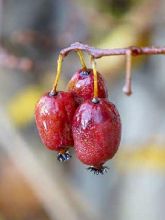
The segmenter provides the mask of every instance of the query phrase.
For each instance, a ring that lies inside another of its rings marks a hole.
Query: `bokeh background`
[[[56,153],[45,149],[39,139],[34,120],[34,106],[41,95],[46,91],[50,90],[55,76],[56,62],[59,51],[73,42],[78,41],[102,48],[126,47],[131,45],[140,46],[146,46],[150,45],[161,46],[165,45],[165,0],[159,0],[55,0],[0,0],[0,220],[108,220],[165,220],[165,214],[165,70],[165,59],[164,55],[137,57],[133,59],[133,93],[132,97],[127,97],[121,92],[124,84],[125,58],[121,56],[101,58],[97,63],[98,70],[104,75],[109,91],[109,99],[116,104],[121,115],[123,129],[120,149],[114,159],[106,164],[110,167],[108,173],[103,176],[92,175],[75,157],[73,152],[73,159],[63,164],[56,161]],[[64,61],[59,88],[65,90],[68,80],[80,66],[77,56],[73,52]],[[89,57],[85,56],[87,62],[90,67]]]

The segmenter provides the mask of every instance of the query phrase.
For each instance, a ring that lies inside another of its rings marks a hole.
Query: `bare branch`
[[[132,77],[131,71],[132,63],[132,51],[130,50],[128,50],[126,56],[126,69],[125,80],[125,84],[123,88],[123,92],[127,95],[130,96],[132,93],[132,88],[130,87],[132,87],[131,83]]]
[[[92,47],[88,45],[83,44],[78,42],[75,42],[68,47],[61,50],[60,53],[63,57],[67,56],[71,51],[75,51],[79,50],[83,51],[87,53],[91,56],[96,59],[106,56],[112,56],[121,55],[125,55],[126,57],[126,69],[125,84],[123,88],[123,92],[127,95],[129,96],[133,93],[132,92],[131,86],[132,88],[131,81],[131,77],[132,79],[131,72],[132,60],[132,56],[147,55],[161,55],[165,54],[165,47],[139,47],[131,46],[127,48],[123,48],[107,49],[101,49]]]
[[[95,59],[100,58],[106,56],[124,55],[126,55],[130,50],[132,55],[132,56],[145,55],[154,55],[165,54],[165,47],[139,47],[131,46],[127,48],[123,48],[107,49],[102,49],[91,47],[88,45],[83,44],[78,42],[76,42],[72,44],[71,43],[70,47],[62,49],[60,52],[63,56],[67,56],[71,51],[75,51],[80,50],[87,52],[88,54],[93,56]]]

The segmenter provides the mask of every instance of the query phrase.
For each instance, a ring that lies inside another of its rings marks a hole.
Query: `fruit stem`
[[[86,70],[87,68],[85,62],[84,56],[82,51],[80,50],[78,50],[76,51],[79,57],[81,65],[82,65],[82,69]]]
[[[61,54],[60,53],[57,61],[57,68],[56,75],[53,85],[52,89],[50,93],[52,94],[56,94],[56,91],[57,87],[61,72],[63,59],[63,55]]]
[[[98,98],[98,83],[97,76],[96,63],[94,58],[92,55],[91,60],[92,66],[94,77],[94,94],[93,98],[96,99]]]
[[[132,52],[133,51],[129,50],[126,52],[126,71],[125,80],[125,84],[123,88],[123,92],[127,95],[130,96],[132,93],[131,83],[132,77],[131,73],[132,61]]]

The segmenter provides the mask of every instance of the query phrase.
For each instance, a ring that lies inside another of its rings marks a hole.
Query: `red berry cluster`
[[[35,115],[37,127],[42,141],[47,148],[58,152],[57,159],[60,161],[65,161],[71,158],[68,149],[74,146],[77,158],[84,164],[89,165],[88,169],[96,174],[103,173],[108,169],[102,165],[114,156],[120,143],[121,133],[121,123],[119,114],[114,104],[108,101],[108,93],[103,79],[100,73],[96,72],[95,65],[93,65],[93,69],[89,69],[84,66],[73,75],[67,86],[68,90],[67,92],[53,90],[50,92],[42,96],[36,106]]]

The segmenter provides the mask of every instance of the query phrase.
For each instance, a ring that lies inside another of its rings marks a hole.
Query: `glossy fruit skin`
[[[89,100],[80,105],[76,112],[73,120],[73,124],[72,129],[73,133],[74,143],[76,154],[80,161],[87,165],[89,165],[99,169],[105,162],[113,157],[117,151],[120,143],[121,135],[121,123],[119,114],[114,104],[105,99],[99,99],[99,102],[96,104]]]
[[[72,127],[72,122],[73,116],[77,107],[76,103],[75,102],[73,94],[69,92],[59,92],[55,95],[50,95],[50,93],[47,93],[41,97],[35,108],[35,115],[36,123],[38,130],[40,136],[43,143],[48,149],[53,150],[59,151],[59,152],[71,146],[73,146]]]
[[[83,70],[85,69],[80,69],[75,73],[67,85],[68,91],[74,92],[73,93],[78,104],[82,104],[85,101],[92,98],[94,94],[94,85],[93,87],[94,81],[93,69],[89,69]],[[102,77],[100,73],[97,74],[98,78],[98,97],[102,98],[106,98],[108,95],[107,89],[103,78]]]

